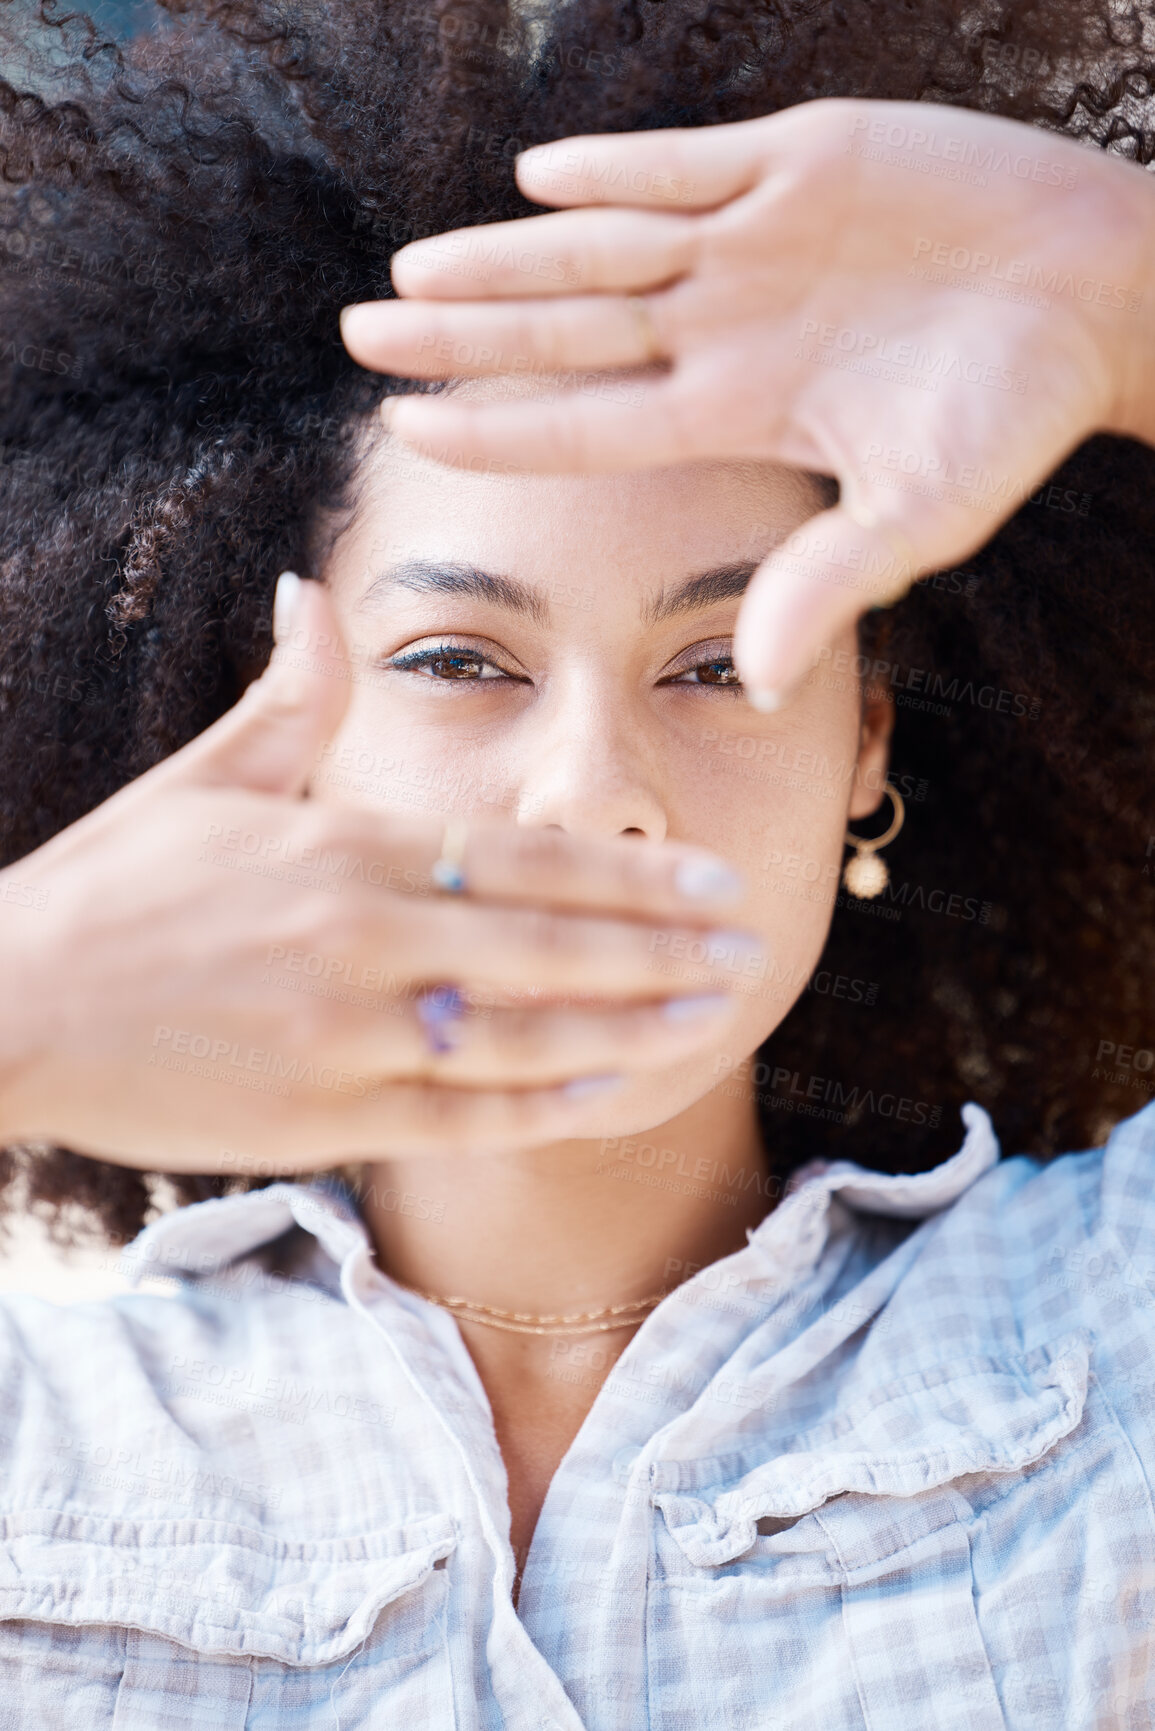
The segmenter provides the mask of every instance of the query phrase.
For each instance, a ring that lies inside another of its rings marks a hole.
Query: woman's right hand
[[[719,1037],[750,964],[730,939],[713,938],[740,891],[720,863],[696,849],[633,840],[581,841],[561,832],[470,821],[465,858],[468,895],[444,896],[429,886],[446,816],[379,813],[303,797],[320,750],[335,731],[349,699],[350,667],[326,590],[301,584],[293,633],[234,709],[197,739],[0,875],[0,1143],[53,1142],[139,1169],[288,1175],[364,1156],[459,1147],[517,1147],[584,1134],[611,1074],[673,1063]],[[456,1048],[433,1057],[417,1007],[422,991],[450,980],[462,990],[466,1011],[452,1026]],[[620,1000],[619,1007],[517,1003],[526,988]],[[686,1000],[717,993],[712,1007]]]
[[[375,370],[423,379],[543,372],[580,383],[533,397],[474,399],[462,392],[412,393],[384,400],[392,435],[444,463],[550,472],[604,472],[688,462],[776,461],[837,479],[841,495],[769,554],[747,588],[735,634],[735,661],[755,707],[774,709],[813,670],[816,655],[872,606],[892,603],[918,576],[952,568],[975,553],[1082,441],[1099,430],[1155,441],[1155,204],[1150,175],[1122,157],[1018,120],[956,106],[846,98],[820,100],[729,124],[568,138],[538,146],[518,158],[518,186],[529,200],[563,209],[412,241],[391,259],[398,298],[345,309],[341,327],[353,358]],[[658,357],[667,365],[625,396],[580,385],[592,371],[640,367]]]

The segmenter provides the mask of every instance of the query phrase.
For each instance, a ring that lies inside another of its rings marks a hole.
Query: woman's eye
[[[512,677],[479,651],[447,645],[404,653],[391,657],[387,664],[391,669],[414,673],[438,680],[479,681]]]
[[[733,659],[729,656],[718,656],[684,669],[672,679],[671,683],[686,683],[716,686],[740,686],[741,680]]]

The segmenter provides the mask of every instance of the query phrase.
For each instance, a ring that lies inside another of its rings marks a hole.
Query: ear
[[[896,716],[893,693],[888,684],[863,683],[859,749],[853,788],[848,810],[848,820],[853,821],[866,817],[877,810],[883,801],[890,756],[890,747]]]

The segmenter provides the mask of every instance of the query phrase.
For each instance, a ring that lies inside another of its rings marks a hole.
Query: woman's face
[[[465,472],[428,462],[382,437],[364,460],[357,513],[325,565],[357,672],[348,713],[312,781],[314,796],[392,811],[443,812],[593,836],[626,835],[698,843],[734,862],[746,876],[749,895],[732,920],[763,935],[771,961],[753,973],[734,957],[740,1011],[717,1049],[688,1064],[632,1079],[606,1106],[618,1134],[664,1122],[719,1083],[729,1061],[752,1052],[781,1021],[819,960],[842,863],[847,819],[870,813],[881,800],[890,712],[881,702],[864,711],[858,682],[817,674],[781,712],[760,715],[746,703],[729,657],[741,590],[756,562],[821,504],[813,481],[771,465],[700,465],[623,475],[546,476]],[[693,956],[654,952],[654,996],[693,989]],[[850,634],[831,648],[851,651],[824,666],[854,663]]]

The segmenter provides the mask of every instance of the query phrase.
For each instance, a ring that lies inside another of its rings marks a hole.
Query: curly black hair
[[[1005,114],[1149,164],[1151,70],[1139,4],[939,0],[579,0],[550,6],[482,0],[162,0],[149,31],[125,45],[51,1],[0,0],[0,521],[0,863],[15,861],[207,726],[232,705],[269,655],[272,582],[281,568],[315,569],[320,511],[350,498],[356,429],[384,394],[421,387],[361,371],[340,345],[336,314],[344,304],[390,294],[390,255],[414,237],[533,211],[514,186],[513,156],[526,145],[577,133],[731,122],[830,95],[956,103]],[[895,611],[867,618],[860,672],[893,688],[899,708],[892,779],[907,797],[907,830],[890,851],[892,886],[876,903],[840,898],[823,962],[752,1069],[771,1149],[783,1174],[814,1154],[847,1155],[882,1170],[921,1170],[958,1144],[957,1105],[972,1096],[989,1106],[1008,1147],[1044,1155],[1093,1143],[1151,1093],[1154,847],[1148,776],[1155,746],[1154,453],[1130,441],[1099,436],[1081,448],[966,567],[929,580]],[[153,1178],[53,1148],[0,1153],[0,1203],[85,1212],[111,1239],[129,1238],[152,1206]],[[225,1179],[176,1177],[178,1201],[222,1193]]]

